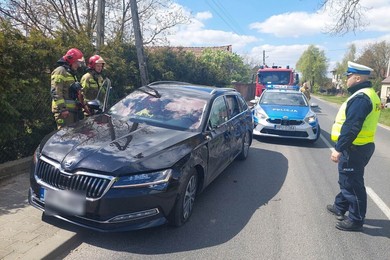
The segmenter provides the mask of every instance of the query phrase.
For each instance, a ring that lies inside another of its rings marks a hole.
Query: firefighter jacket
[[[352,146],[350,145],[363,145],[374,142],[375,135],[380,113],[380,100],[374,89],[371,86],[371,82],[364,82],[357,85],[358,90],[345,101],[340,108],[332,128],[331,135],[331,139],[336,142],[335,150],[340,152]]]
[[[76,81],[76,77],[68,66],[65,64],[58,67],[52,72],[51,77],[51,86],[52,108],[52,113],[59,113],[65,110],[74,111],[80,110],[77,104],[77,95],[74,94],[71,87]]]
[[[102,98],[105,93],[104,89],[102,87],[101,92],[98,97],[99,90],[103,84],[103,78],[101,74],[97,73],[93,70],[89,70],[88,72],[84,74],[80,81],[81,85],[82,85],[82,89],[85,101],[88,101],[101,98],[100,102],[104,98]]]

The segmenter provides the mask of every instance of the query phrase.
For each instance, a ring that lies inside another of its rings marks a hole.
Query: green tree
[[[201,67],[201,71],[199,76],[206,82],[213,82],[217,86],[225,86],[229,85],[233,82],[250,82],[251,76],[251,70],[249,66],[244,63],[243,58],[236,54],[230,52],[219,50],[205,49],[202,54],[198,59]]]
[[[328,67],[327,60],[325,56],[324,51],[319,50],[319,48],[314,46],[315,45],[310,45],[307,50],[303,52],[296,65],[297,70],[302,73],[302,81],[309,81],[312,87],[312,91],[318,91],[318,90],[326,80],[327,71]]]
[[[53,54],[58,52],[56,41],[45,38],[38,31],[32,31],[29,37],[25,37],[17,30],[12,28],[10,24],[3,21],[0,25],[0,57],[0,74],[3,78],[0,82],[0,116],[1,120],[0,135],[0,145],[3,154],[0,160],[7,158],[10,160],[31,154],[36,145],[42,137],[42,134],[46,134],[54,129],[55,127],[50,110],[50,69],[48,65],[52,63],[54,59]]]

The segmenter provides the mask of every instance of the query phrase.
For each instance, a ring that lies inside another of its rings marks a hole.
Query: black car
[[[177,82],[157,82],[137,89],[109,109],[75,124],[57,131],[44,138],[33,156],[33,165],[30,177],[29,201],[31,205],[44,211],[44,214],[51,215],[81,226],[102,231],[134,230],[163,224],[167,222],[175,226],[180,226],[188,220],[192,212],[196,196],[222,172],[235,159],[246,159],[252,140],[253,123],[252,114],[241,94],[231,88],[217,88]]]

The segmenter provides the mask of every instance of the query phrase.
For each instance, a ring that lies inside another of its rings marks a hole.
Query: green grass
[[[347,96],[340,96],[322,95],[317,95],[315,96],[326,101],[338,104],[342,105],[341,104],[349,97]],[[387,108],[381,110],[380,118],[379,119],[379,123],[384,124],[382,125],[390,126],[390,108],[385,109]]]

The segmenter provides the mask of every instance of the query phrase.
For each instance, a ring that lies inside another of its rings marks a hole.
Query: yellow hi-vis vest
[[[357,91],[344,102],[341,106],[335,119],[335,122],[332,127],[331,136],[332,141],[337,142],[341,131],[342,126],[346,119],[346,108],[348,101],[358,94],[362,92],[367,95],[370,99],[372,104],[372,111],[368,115],[363,123],[362,129],[358,134],[356,138],[353,142],[354,145],[363,145],[369,143],[374,142],[375,133],[377,128],[377,124],[379,120],[380,110],[381,104],[380,100],[378,96],[373,88],[364,88]]]

